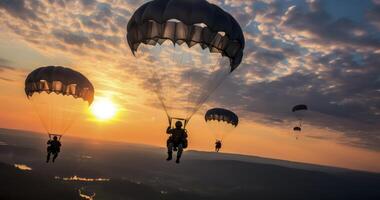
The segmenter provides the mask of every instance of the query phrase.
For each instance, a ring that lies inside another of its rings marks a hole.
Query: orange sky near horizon
[[[13,33],[9,28],[0,27],[0,58],[6,58],[6,64],[12,68],[0,68],[0,128],[6,128],[27,130],[44,133],[45,131],[24,92],[24,81],[27,74],[37,67],[51,65],[60,65],[74,68],[86,76],[95,86],[95,100],[101,98],[109,98],[117,107],[116,116],[109,120],[99,121],[89,112],[85,113],[85,117],[77,121],[66,134],[67,135],[93,139],[145,144],[164,147],[166,143],[167,136],[165,132],[167,125],[167,118],[163,109],[151,107],[151,101],[156,95],[147,92],[139,85],[138,79],[126,73],[121,67],[134,59],[126,45],[122,44],[118,47],[110,47],[103,51],[94,51],[90,48],[74,48],[67,50],[58,49],[26,41],[20,36]],[[241,118],[237,127],[224,142],[222,152],[259,156],[299,162],[303,162],[376,172],[380,172],[380,152],[366,148],[356,147],[348,144],[350,139],[341,132],[321,127],[317,127],[307,124],[300,138],[296,141],[290,123],[270,125],[250,119]],[[192,119],[188,126],[189,134],[189,149],[205,151],[212,151],[214,147],[214,138],[211,132],[206,126],[202,114],[198,112]],[[200,110],[203,111],[212,106],[217,106],[207,102]],[[124,37],[125,32],[119,32],[119,37]],[[68,19],[64,23],[71,24],[72,20]],[[46,37],[47,42],[53,39]],[[47,24],[49,29],[53,24]],[[236,75],[241,75],[237,69]],[[186,159],[186,152],[183,157]]]
[[[264,124],[247,121],[242,119],[237,129],[230,133],[224,144],[222,152],[250,155],[286,160],[349,168],[376,172],[380,172],[380,153],[339,143],[344,139],[339,132],[309,126],[305,128],[306,135],[323,136],[329,135],[330,139],[326,140],[310,138],[302,134],[297,141],[292,134],[291,127],[270,127]],[[66,135],[92,139],[146,144],[163,147],[165,146],[167,137],[165,131],[167,124],[167,119],[163,110],[142,105],[143,100],[137,98],[136,102],[129,102],[125,105],[113,99],[118,108],[116,116],[110,120],[101,121],[96,119],[88,110],[85,114],[86,117],[75,122]],[[31,104],[27,99],[23,90],[23,79],[27,74],[27,70],[19,72],[6,72],[10,78],[19,80],[11,83],[0,79],[0,88],[4,88],[0,97],[0,101],[5,103],[0,104],[0,127],[7,128],[27,130],[44,133],[45,131]],[[192,118],[188,127],[190,144],[189,149],[205,151],[213,151],[214,137],[207,127],[202,116],[198,114]],[[112,95],[107,96],[112,100]]]

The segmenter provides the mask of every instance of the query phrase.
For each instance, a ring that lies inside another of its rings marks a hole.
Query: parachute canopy
[[[236,127],[238,124],[239,120],[237,115],[233,112],[229,110],[221,108],[214,108],[209,110],[208,110],[205,115],[205,121],[212,121],[210,120],[222,121],[230,124]]]
[[[72,96],[75,98],[82,98],[85,102],[86,100],[90,106],[94,98],[94,88],[90,81],[86,77],[80,73],[69,68],[58,66],[47,66],[38,68],[31,72],[27,77],[25,81],[25,92],[28,98],[32,97],[34,93],[38,93],[45,92],[49,94],[53,92],[57,94]]]
[[[94,88],[90,81],[82,74],[69,68],[58,66],[47,66],[38,68],[31,72],[27,77],[25,81],[25,93],[33,106],[40,119],[42,124],[49,135],[49,137],[54,136],[59,136],[65,133],[71,126],[84,112],[92,102],[94,98]]]
[[[301,127],[297,127],[297,126],[293,128],[293,131],[301,131]]]
[[[295,112],[301,110],[308,110],[308,109],[307,105],[302,104],[298,104],[300,105],[297,105],[292,108],[292,112]]]
[[[142,86],[146,89],[156,93],[160,102],[168,117],[170,124],[172,120],[183,120],[186,124],[194,114],[213,92],[241,62],[245,43],[243,32],[236,20],[229,14],[217,6],[209,3],[205,0],[153,0],[139,7],[132,16],[128,23],[126,37],[131,51],[138,59],[133,69],[142,81]]]
[[[300,131],[303,129],[301,129],[303,125],[303,120],[304,122],[305,115],[308,111],[308,106],[304,104],[297,104],[299,105],[295,105],[292,109],[292,111],[295,116],[297,120],[297,125],[292,129],[295,131]]]
[[[169,40],[178,45],[185,43],[190,47],[199,44],[203,49],[208,48],[211,52],[220,54],[226,56],[230,59],[230,71],[236,69],[242,60],[245,43],[243,32],[236,20],[229,14],[216,5],[209,3],[205,0],[153,0],[139,7],[132,16],[127,27],[127,40],[130,48],[134,54],[141,43],[154,46],[158,43],[161,45],[165,40]]]

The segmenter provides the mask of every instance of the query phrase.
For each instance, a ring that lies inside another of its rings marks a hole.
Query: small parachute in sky
[[[215,108],[208,110],[205,115],[205,120],[207,125],[210,129],[214,135],[216,142],[221,144],[221,143],[227,136],[232,130],[238,126],[239,120],[238,116],[233,112],[229,110],[221,108]],[[220,149],[216,150],[217,151]]]
[[[242,60],[245,41],[242,29],[236,20],[228,13],[216,5],[203,0],[154,0],[144,4],[135,11],[128,23],[126,38],[132,53],[138,58],[135,70],[139,70],[144,87],[156,93],[159,101],[168,116],[169,124],[174,120],[184,121],[185,126],[193,115],[208,98],[211,93],[238,67]]]
[[[295,137],[298,141],[299,135],[299,131],[300,133],[302,129],[300,128],[302,127],[295,126],[293,129],[293,130],[295,133]]]
[[[297,105],[292,108],[292,112],[295,112],[303,110],[308,110],[308,109],[307,105],[303,104],[298,104],[300,105]]]
[[[69,68],[58,66],[47,66],[38,68],[31,72],[27,77],[25,81],[25,94],[32,104],[42,123],[42,124],[49,136],[59,136],[59,138],[64,134],[83,112],[93,102],[94,96],[94,88],[90,81],[82,74]]]
[[[296,126],[296,127],[293,128],[294,131],[301,131],[301,127]]]
[[[296,105],[292,108],[292,112],[293,112],[295,116],[297,121],[297,125],[293,128],[293,130],[295,133],[300,132],[302,131],[302,127],[304,118],[305,116],[305,112],[308,111],[308,106],[304,104],[298,104],[300,105]],[[297,140],[298,138],[298,133],[296,136]]]

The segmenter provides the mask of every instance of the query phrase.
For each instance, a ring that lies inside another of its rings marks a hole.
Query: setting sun
[[[97,119],[102,120],[107,120],[115,116],[117,110],[116,106],[113,102],[108,99],[101,99],[99,100],[95,100],[95,101],[91,107],[91,111],[92,113]]]

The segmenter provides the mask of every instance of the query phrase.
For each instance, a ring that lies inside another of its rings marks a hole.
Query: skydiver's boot
[[[168,161],[172,160],[172,152],[168,152],[168,156],[166,160]]]

